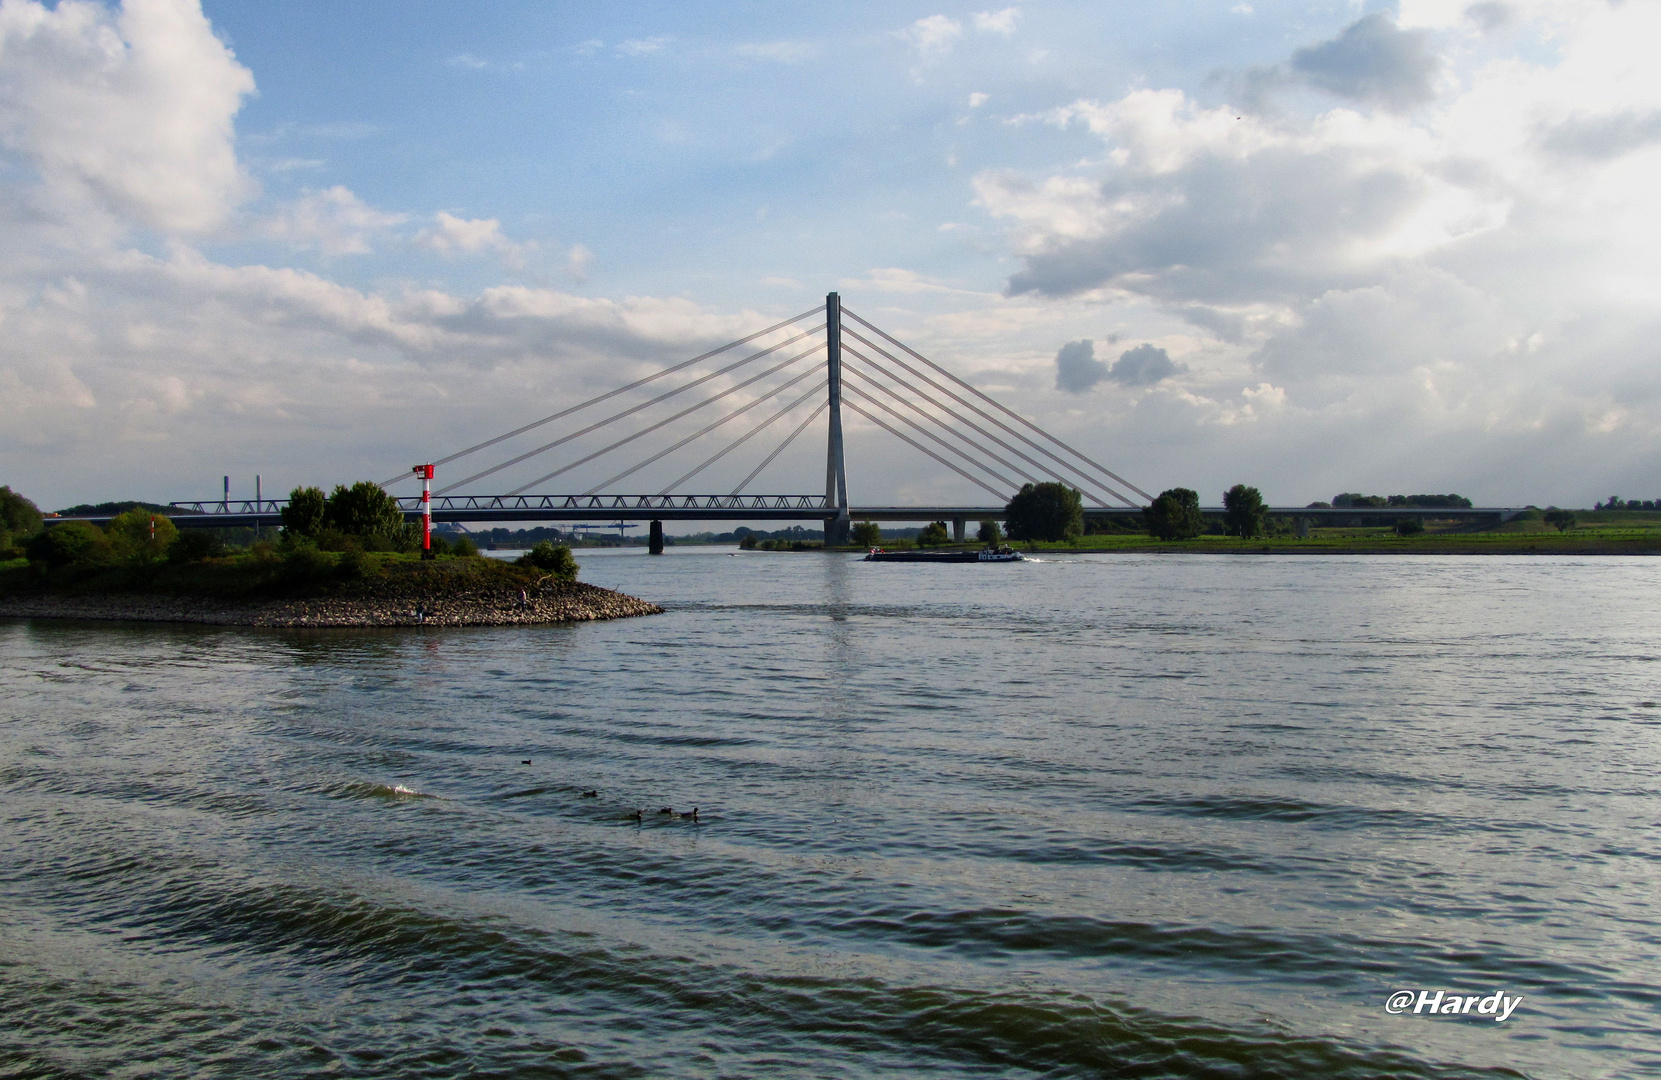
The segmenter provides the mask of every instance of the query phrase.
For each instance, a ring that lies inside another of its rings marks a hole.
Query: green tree
[[[854,524],[851,530],[850,538],[853,545],[868,548],[878,546],[881,541],[881,529],[876,523],[869,521],[863,521]]]
[[[917,542],[918,547],[936,547],[949,543],[950,537],[946,524],[942,522],[934,522],[925,526],[918,535]]]
[[[178,534],[168,549],[167,554],[170,561],[180,563],[200,562],[212,558],[223,556],[225,549],[224,543],[213,530],[197,528],[178,530]]]
[[[1204,525],[1197,492],[1182,487],[1163,491],[1143,513],[1149,532],[1155,538],[1166,540],[1182,540],[1200,536]]]
[[[1225,532],[1243,539],[1250,539],[1264,533],[1267,519],[1267,509],[1260,491],[1256,488],[1237,483],[1224,494],[1223,499],[1225,510]]]
[[[1004,512],[1009,536],[1018,541],[1061,541],[1083,535],[1083,518],[1082,497],[1079,491],[1059,482],[1046,482],[1038,484],[1028,483],[1010,500]]]
[[[1545,522],[1553,526],[1561,533],[1576,525],[1576,516],[1573,511],[1563,510],[1554,508],[1547,511],[1544,516]]]
[[[93,566],[106,565],[113,561],[114,553],[109,537],[101,530],[87,522],[71,521],[48,528],[32,537],[26,544],[26,553],[30,561],[54,569],[75,565]]]
[[[551,542],[545,540],[538,543],[525,555],[520,558],[519,563],[551,574],[562,581],[571,581],[576,579],[579,567],[568,547],[555,545]]]
[[[288,535],[316,539],[324,527],[327,502],[324,492],[316,487],[297,487],[291,491],[288,503],[281,512],[284,532]]]
[[[15,544],[21,544],[40,530],[43,515],[33,502],[13,492],[9,486],[0,486],[0,549],[8,548]]]
[[[345,535],[363,538],[399,538],[405,524],[403,514],[396,500],[374,482],[360,481],[349,487],[338,485],[326,501],[324,523]]]
[[[1419,535],[1425,533],[1425,527],[1422,519],[1415,517],[1405,517],[1397,520],[1395,524],[1395,531],[1398,536],[1404,536]]]
[[[168,549],[179,533],[168,517],[140,508],[134,508],[113,518],[106,527],[111,546],[118,557],[140,564],[158,561],[166,555]]]
[[[1003,542],[1003,535],[999,523],[995,520],[990,519],[979,522],[978,540],[989,546],[995,546]]]
[[[479,550],[475,542],[471,537],[463,535],[456,540],[453,546],[453,552],[456,557],[463,558],[473,558],[480,557]]]

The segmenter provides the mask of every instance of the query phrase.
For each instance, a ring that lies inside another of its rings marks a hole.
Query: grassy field
[[[1443,554],[1494,555],[1504,554],[1639,555],[1661,554],[1661,512],[1615,511],[1611,512],[1577,511],[1577,524],[1562,533],[1544,522],[1540,511],[1530,511],[1522,518],[1498,525],[1474,527],[1463,523],[1430,523],[1425,533],[1401,537],[1391,527],[1314,528],[1306,539],[1287,534],[1244,540],[1210,533],[1191,540],[1170,542],[1156,540],[1144,533],[1123,532],[1085,536],[1072,543],[1016,544],[1018,550],[1044,552],[1162,552],[1203,554]]]

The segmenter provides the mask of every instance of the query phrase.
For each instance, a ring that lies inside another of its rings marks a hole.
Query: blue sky
[[[385,476],[807,307],[828,291],[1151,490],[1190,485],[1212,503],[1229,483],[1257,483],[1274,503],[1303,503],[1339,491],[1461,491],[1484,503],[1586,504],[1612,493],[1653,498],[1661,419],[1654,294],[1661,275],[1661,81],[1642,46],[1661,32],[1655,6],[1571,0],[1377,4],[663,5],[0,2],[0,478],[48,505],[113,497],[185,498],[215,491],[221,472],[275,488]],[[855,501],[955,501],[972,495],[958,478],[854,421]],[[772,485],[810,490],[815,463],[805,440]]]

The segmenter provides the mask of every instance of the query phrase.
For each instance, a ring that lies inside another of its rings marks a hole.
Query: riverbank
[[[459,559],[423,562],[387,555],[313,561],[304,574],[282,561],[247,556],[194,565],[112,568],[98,573],[41,578],[24,565],[0,572],[0,617],[84,619],[276,627],[345,627],[538,625],[615,619],[662,613],[662,607],[638,598],[582,582],[554,580],[548,575],[493,560]]]

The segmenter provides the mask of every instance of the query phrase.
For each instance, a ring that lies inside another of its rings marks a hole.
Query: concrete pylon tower
[[[848,504],[841,411],[840,297],[837,292],[827,294],[825,309],[826,313],[828,392],[829,417],[827,454],[826,505],[835,509],[835,514],[825,518],[825,542],[827,546],[839,546],[848,544],[851,527]]]

